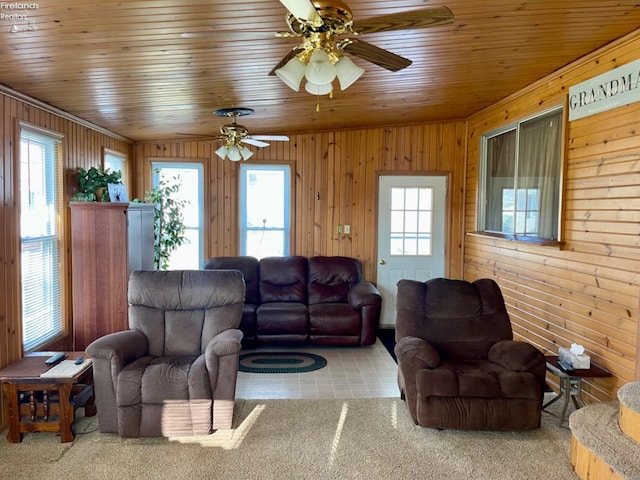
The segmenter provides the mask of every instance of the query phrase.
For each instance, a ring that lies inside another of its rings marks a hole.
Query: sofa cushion
[[[309,259],[309,279],[308,284],[309,304],[326,303],[346,303],[348,293],[352,286],[361,280],[360,262],[353,258],[338,256],[329,257],[325,256],[316,256]]]
[[[290,256],[288,257],[268,257],[260,259],[260,294],[262,303],[275,302],[295,302],[305,304],[307,303],[307,258],[300,256]]]
[[[257,310],[257,335],[264,335],[287,334],[307,334],[309,329],[308,318],[308,310],[306,305],[300,303],[284,302],[273,302],[260,305]]]
[[[425,282],[424,304],[424,338],[430,342],[443,357],[480,360],[487,358],[492,345],[501,340],[512,340],[511,324],[504,305],[500,311],[496,311],[495,304],[504,304],[500,290],[495,283],[486,283],[481,280],[473,283],[459,280],[437,278]],[[490,299],[488,309],[483,303],[485,298]]]
[[[539,381],[535,375],[527,372],[523,373],[509,371],[489,361],[455,361],[450,360],[442,362],[438,369],[422,369],[417,372],[416,381],[419,395],[424,398],[431,396],[474,398],[505,398],[539,400],[540,394]]]
[[[331,303],[329,304],[317,304],[309,306],[310,335],[334,335],[359,336],[361,331],[361,315],[348,304]]]

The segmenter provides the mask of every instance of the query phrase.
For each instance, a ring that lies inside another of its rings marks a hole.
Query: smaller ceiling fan
[[[237,117],[253,114],[254,110],[250,108],[245,108],[236,107],[216,110],[214,114],[221,117],[232,118],[232,123],[225,124],[220,129],[220,135],[214,138],[224,141],[223,145],[214,152],[222,159],[227,158],[232,161],[248,160],[254,153],[242,144],[247,144],[259,147],[266,147],[271,145],[264,140],[273,141],[289,141],[289,137],[282,135],[250,135],[246,127],[237,123]]]

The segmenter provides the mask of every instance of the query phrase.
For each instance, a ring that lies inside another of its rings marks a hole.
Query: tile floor
[[[302,351],[323,356],[327,361],[327,366],[318,370],[304,373],[274,374],[238,372],[236,398],[247,399],[290,399],[347,398],[366,398],[399,397],[397,382],[397,364],[379,340],[374,345],[363,347],[261,347],[259,351]],[[248,353],[253,350],[243,349],[241,354]]]

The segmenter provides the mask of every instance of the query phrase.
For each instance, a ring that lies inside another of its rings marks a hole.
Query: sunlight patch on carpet
[[[342,407],[340,417],[336,429],[332,444],[330,459],[329,465],[334,465],[335,458],[338,450],[343,429],[346,418],[348,411],[348,404],[349,403],[345,402]]]
[[[227,450],[233,450],[237,449],[241,446],[243,441],[248,434],[260,415],[266,408],[266,404],[260,404],[255,406],[243,422],[236,429],[220,429],[208,435],[170,437],[169,441],[185,444],[197,444],[204,447],[218,447]]]

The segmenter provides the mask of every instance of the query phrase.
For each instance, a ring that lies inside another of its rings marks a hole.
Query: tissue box
[[[571,365],[575,369],[590,369],[590,356],[585,354],[577,355],[571,352],[569,348],[565,348],[561,347],[559,351],[558,359]]]

